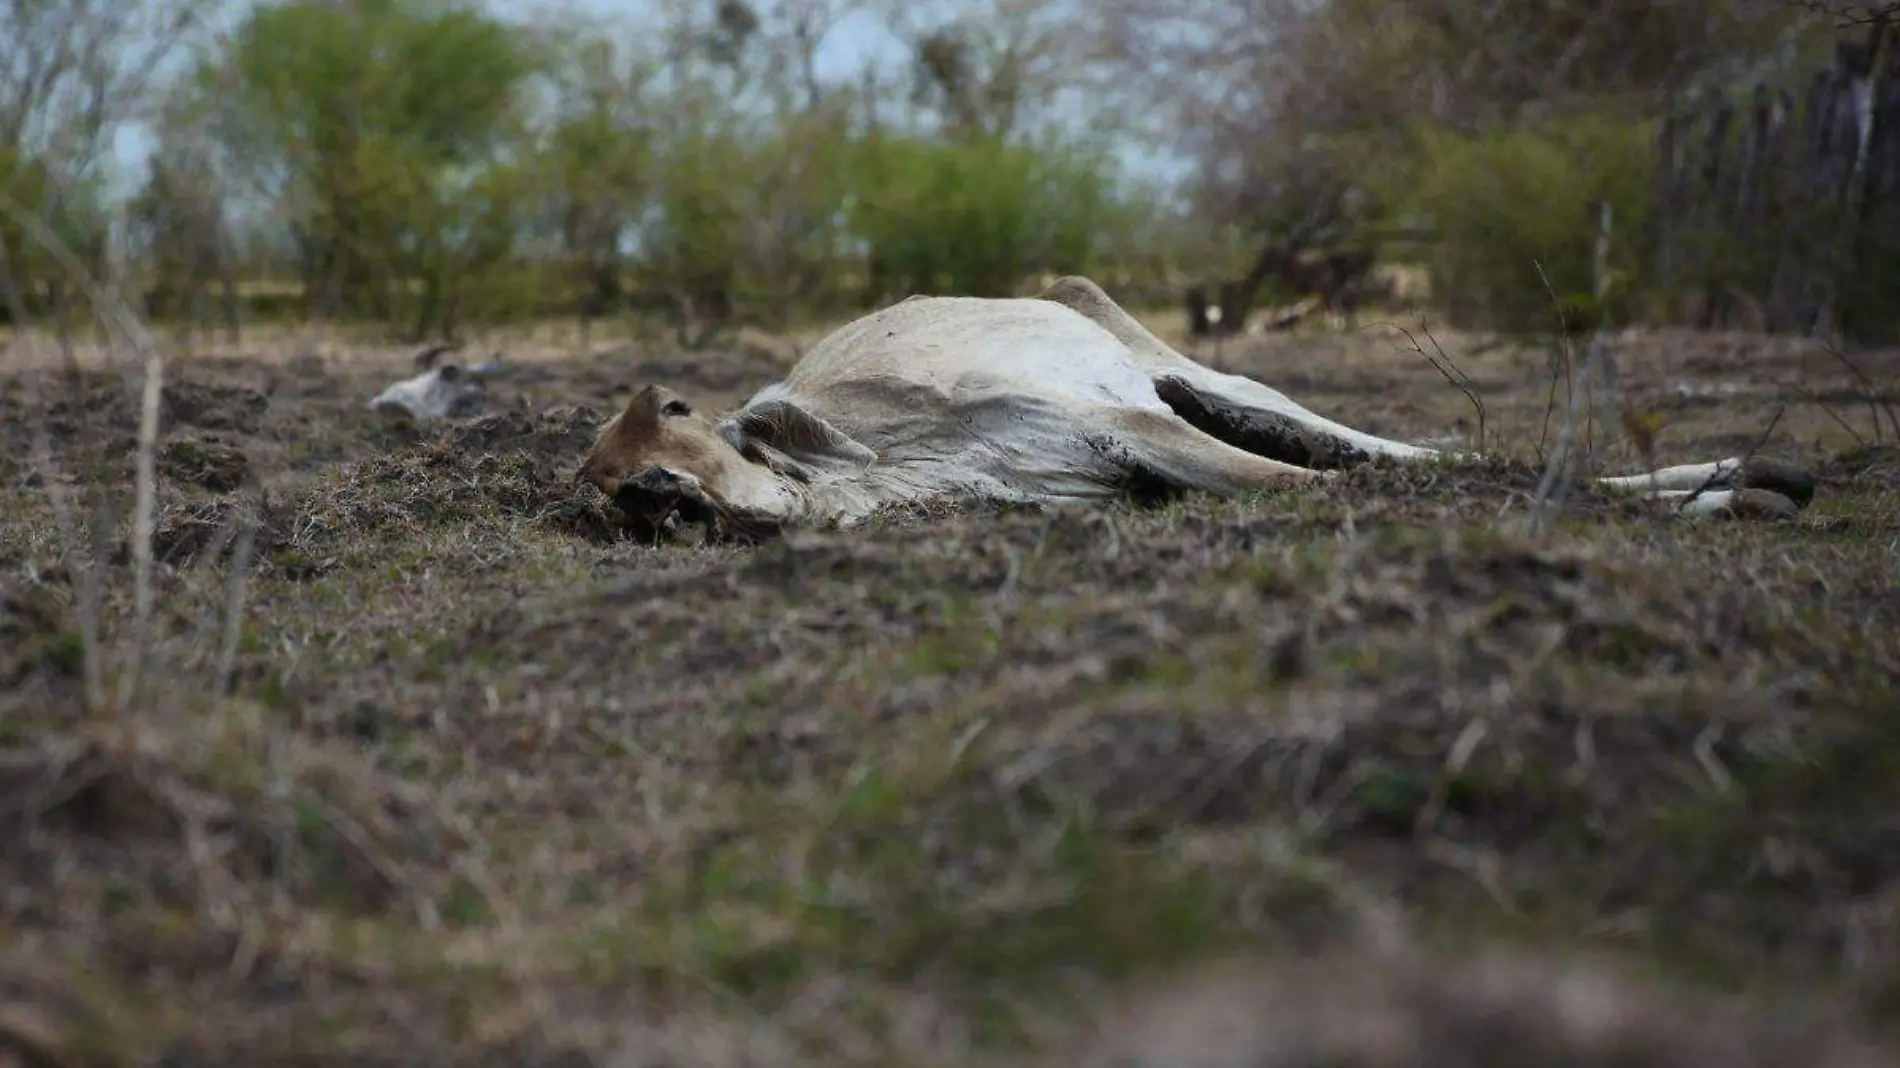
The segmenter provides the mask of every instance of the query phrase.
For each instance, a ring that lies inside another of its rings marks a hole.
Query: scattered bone
[[[1267,309],[1258,321],[1251,326],[1248,332],[1256,334],[1289,329],[1304,321],[1310,315],[1323,307],[1323,298],[1313,294],[1293,304]]]
[[[1731,398],[1753,392],[1755,388],[1748,383],[1732,382],[1693,383],[1686,382],[1676,384],[1671,391],[1680,398]]]

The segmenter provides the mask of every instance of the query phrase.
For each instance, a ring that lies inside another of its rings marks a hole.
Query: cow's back
[[[787,400],[817,415],[878,455],[877,462],[827,490],[858,513],[870,505],[951,495],[1026,501],[1098,499],[1115,493],[1121,473],[1095,444],[1110,424],[1109,412],[1120,407],[1167,411],[1148,373],[1122,343],[1091,320],[1061,304],[1034,299],[915,297],[861,318],[833,333],[807,354],[784,379],[757,392],[749,404]]]
[[[1156,394],[1150,376],[1112,334],[1066,306],[1043,300],[924,296],[911,298],[854,321],[826,338],[794,367],[783,384],[801,399],[822,404],[832,396],[862,400],[865,389],[887,388],[910,398],[904,406],[914,412],[919,402],[931,397],[953,409],[972,403],[989,404],[1012,395],[1060,404],[1064,401],[1166,409]]]

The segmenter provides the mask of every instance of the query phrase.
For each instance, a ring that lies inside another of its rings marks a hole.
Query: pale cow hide
[[[679,520],[706,522],[722,532],[758,531],[792,524],[849,526],[887,506],[951,500],[1056,504],[1195,491],[1227,496],[1298,484],[1374,458],[1426,461],[1451,454],[1362,432],[1312,412],[1268,385],[1205,367],[1160,341],[1089,279],[1070,275],[1030,299],[914,296],[860,318],[833,332],[737,410],[710,420],[665,386],[644,386],[603,428],[578,474],[627,510],[656,524]],[[1678,514],[1791,517],[1810,501],[1816,484],[1810,473],[1779,461],[1732,458],[1596,480]]]
[[[487,394],[484,378],[499,372],[499,363],[491,362],[471,369],[452,363],[433,367],[408,379],[392,384],[370,401],[367,407],[384,415],[419,424],[424,424],[450,418],[464,418],[479,414],[486,404]]]

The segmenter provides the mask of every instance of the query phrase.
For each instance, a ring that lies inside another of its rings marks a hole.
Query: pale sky
[[[826,37],[818,54],[818,74],[827,81],[853,77],[869,57],[893,64],[906,59],[902,44],[874,13],[861,6],[839,21]],[[598,15],[604,23],[634,26],[650,18],[657,22],[668,5],[652,0],[485,0],[489,9],[507,18],[530,18],[539,14],[559,14]],[[931,4],[924,0],[910,0],[915,9],[968,6],[955,0]],[[693,6],[711,9],[714,0],[685,0]],[[772,0],[760,0],[759,7],[769,9],[774,6]]]

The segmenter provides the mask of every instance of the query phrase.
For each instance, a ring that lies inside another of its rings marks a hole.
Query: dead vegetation
[[[573,476],[603,412],[656,373],[707,408],[741,399],[768,371],[623,353],[558,363],[494,387],[487,415],[421,434],[385,425],[361,407],[388,364],[297,373],[269,359],[173,366],[160,402],[148,688],[129,706],[87,699],[84,576],[99,573],[100,645],[117,649],[135,637],[134,552],[124,512],[82,503],[94,483],[129,498],[141,381],[111,373],[47,379],[40,409],[13,378],[0,385],[0,770],[9,951],[0,965],[0,1063],[61,1064],[970,1064],[1059,1052],[1067,1063],[1355,1064],[1773,1064],[1852,1064],[1847,1035],[1900,1009],[1900,751],[1891,714],[1900,643],[1893,572],[1900,452],[1860,408],[1789,399],[1795,380],[1817,398],[1894,380],[1893,354],[1863,357],[1859,374],[1773,343],[1636,337],[1618,355],[1623,392],[1665,419],[1652,447],[1669,463],[1749,449],[1781,409],[1762,451],[1815,464],[1823,484],[1810,510],[1792,524],[1669,523],[1577,486],[1540,530],[1525,521],[1540,481],[1545,354],[1441,339],[1484,408],[1491,462],[1372,468],[1261,500],[1064,512],[998,510],[892,515],[857,533],[795,532],[756,548],[655,543]],[[1463,394],[1381,341],[1288,337],[1229,347],[1228,359],[1352,424],[1401,437],[1434,437],[1473,409]],[[1376,913],[1426,934],[1420,954],[1336,943]],[[1831,1006],[1798,1047],[1773,1045],[1786,1017],[1752,1007],[1797,996]],[[1572,949],[1622,961],[1615,978],[1567,971]],[[81,499],[70,537],[49,505],[49,485]],[[34,426],[50,431],[56,471],[33,461]],[[1463,959],[1469,937],[1526,953]],[[1733,383],[1717,406],[1674,387]],[[1683,983],[1708,991],[1710,1007],[1671,1001]]]

